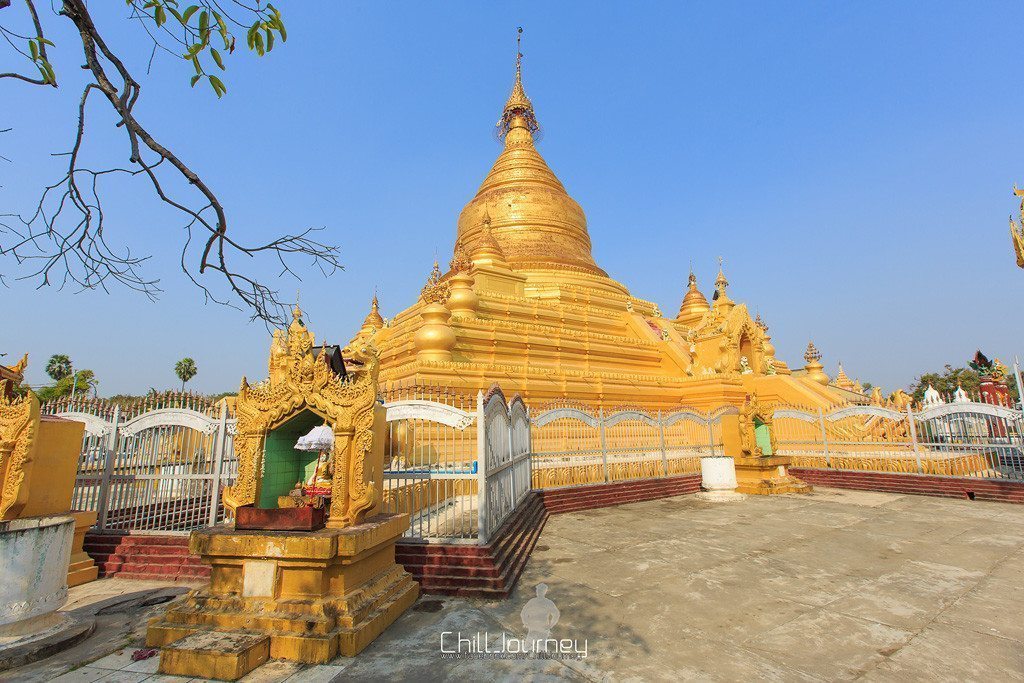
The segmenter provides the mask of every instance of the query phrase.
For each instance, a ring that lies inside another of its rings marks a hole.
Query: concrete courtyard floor
[[[492,601],[426,596],[358,657],[311,668],[273,661],[250,674],[245,681],[416,680],[744,680],[1024,680],[1024,506],[820,489],[806,496],[750,497],[738,502],[713,504],[688,496],[552,516],[511,599]],[[87,614],[99,604],[112,611],[88,641],[50,659],[0,675],[6,681],[146,682],[187,680],[155,675],[156,658],[131,663],[130,654],[139,645],[146,618],[163,607],[141,604],[183,589],[112,579],[73,589],[69,607]],[[560,613],[551,637],[586,642],[587,658],[575,660],[443,658],[441,632],[461,632],[464,638],[487,632],[493,649],[505,632],[510,639],[526,636],[520,612],[542,582]],[[127,594],[135,600],[118,613],[118,594]]]

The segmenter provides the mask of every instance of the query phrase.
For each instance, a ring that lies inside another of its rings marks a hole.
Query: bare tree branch
[[[29,274],[18,279],[39,277],[41,286],[54,284],[107,289],[108,282],[115,282],[153,297],[159,293],[158,281],[143,277],[140,266],[149,258],[134,256],[129,249],[115,249],[106,241],[99,183],[106,175],[145,176],[159,199],[186,216],[185,235],[180,261],[182,270],[209,301],[229,305],[238,300],[257,318],[276,325],[284,321],[286,309],[276,290],[232,266],[235,257],[274,254],[281,272],[300,279],[292,259],[307,257],[316,270],[326,276],[341,268],[337,247],[314,240],[315,228],[288,234],[263,244],[247,245],[229,234],[227,214],[219,198],[204,180],[170,149],[157,140],[135,116],[134,110],[142,89],[118,55],[108,46],[92,19],[85,0],[63,0],[59,13],[74,23],[81,41],[86,69],[93,79],[84,88],[79,102],[77,128],[64,177],[45,189],[33,214],[27,217],[8,214],[0,225],[0,235],[7,235],[10,241],[0,241],[0,255],[12,255],[19,264],[36,264]],[[128,167],[96,170],[82,164],[81,152],[86,130],[87,103],[93,90],[102,95],[118,117],[116,126],[124,129],[130,148]],[[218,30],[226,46],[234,46],[221,5],[214,0],[202,0],[214,18],[216,28],[212,27],[205,9],[197,27],[190,25],[190,13],[179,14],[173,5],[153,4],[144,9],[131,2],[131,19],[150,20],[166,32],[166,12],[171,11],[185,30],[186,58],[197,68],[192,83],[205,74],[198,57],[208,46],[219,68],[224,69],[221,57],[209,45],[210,33]],[[261,53],[272,48],[274,29],[286,38],[279,13],[272,5],[251,7],[236,1],[235,5],[256,14],[258,21],[248,28],[249,47]],[[166,188],[160,169],[164,165],[199,194],[199,200],[180,198]],[[208,285],[197,279],[208,271],[219,273],[233,297],[218,297]],[[218,97],[226,90],[215,76],[208,76]],[[197,266],[190,266],[192,244],[200,250]],[[27,0],[39,36],[42,32],[31,0]]]

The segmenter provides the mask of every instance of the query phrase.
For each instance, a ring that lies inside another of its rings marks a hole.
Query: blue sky
[[[324,227],[323,239],[340,244],[346,270],[328,279],[306,272],[303,283],[281,280],[283,292],[301,290],[308,321],[319,337],[344,344],[359,326],[376,287],[386,317],[413,303],[435,257],[449,259],[460,208],[471,198],[500,149],[490,133],[512,81],[515,26],[524,25],[525,83],[546,133],[539,150],[587,213],[596,261],[635,295],[656,301],[670,315],[678,309],[690,262],[708,292],[722,255],[733,299],[747,303],[768,322],[780,357],[797,367],[809,338],[822,350],[829,373],[841,359],[849,375],[894,389],[945,363],[964,364],[978,347],[1007,361],[1024,350],[1024,274],[1013,262],[1005,221],[1017,207],[1009,188],[1024,179],[1019,3],[402,3],[280,2],[290,39],[262,60],[237,52],[228,62],[226,97],[218,101],[207,87],[188,88],[189,65],[159,54],[145,77],[150,51],[145,34],[125,20],[123,3],[92,3],[97,22],[145,84],[137,113],[146,126],[205,178],[226,204],[235,235],[259,238],[312,226]],[[173,364],[187,354],[199,364],[194,388],[212,392],[235,389],[242,375],[260,379],[266,373],[267,330],[244,313],[204,303],[177,268],[182,218],[156,202],[142,179],[111,183],[106,190],[109,238],[153,255],[147,273],[160,277],[164,293],[156,304],[128,291],[72,293],[17,282],[0,291],[6,323],[0,326],[0,352],[31,354],[30,383],[42,382],[46,357],[61,351],[97,373],[101,395],[174,386]],[[83,59],[64,20],[49,17],[61,92],[4,81],[0,155],[0,213],[30,210],[42,186],[58,177],[61,160],[49,155],[69,147]],[[90,111],[92,160],[124,159],[126,146],[99,102]],[[0,52],[0,70],[19,65],[8,52]],[[0,259],[3,274],[17,274],[14,262]],[[267,264],[256,271],[274,280],[277,270]]]

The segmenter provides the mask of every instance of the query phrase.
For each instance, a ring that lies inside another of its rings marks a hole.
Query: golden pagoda
[[[728,283],[720,262],[712,303],[702,294],[692,271],[676,318],[665,317],[655,303],[635,296],[594,261],[585,215],[536,148],[539,121],[523,84],[522,53],[518,53],[512,89],[496,126],[503,148],[475,194],[459,214],[452,262],[444,274],[436,263],[419,300],[383,324],[375,297],[368,318],[348,348],[355,351],[370,342],[380,351],[380,381],[384,388],[427,384],[474,391],[498,382],[509,395],[516,392],[533,401],[570,398],[596,405],[635,405],[655,409],[677,406],[716,407],[726,403],[740,405],[753,390],[764,400],[828,406],[844,402],[841,393],[816,377],[796,376],[776,356],[766,324],[751,317],[746,304],[734,302],[727,293]]]

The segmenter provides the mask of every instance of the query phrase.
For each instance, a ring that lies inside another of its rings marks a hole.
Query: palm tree
[[[50,357],[45,368],[46,373],[55,381],[59,381],[64,378],[70,376],[73,370],[72,363],[68,355],[62,354],[55,354]]]
[[[182,382],[182,391],[183,393],[185,384],[197,374],[198,370],[195,361],[189,357],[185,357],[177,362],[174,369],[177,376]]]

